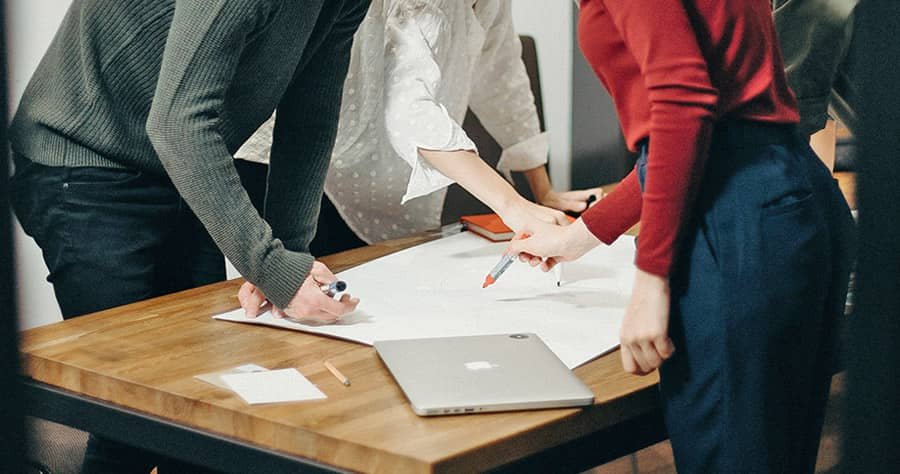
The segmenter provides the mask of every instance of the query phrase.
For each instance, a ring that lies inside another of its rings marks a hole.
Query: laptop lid
[[[421,416],[579,406],[590,405],[593,401],[593,393],[534,333],[510,334],[374,341],[374,347],[410,401],[414,411]]]

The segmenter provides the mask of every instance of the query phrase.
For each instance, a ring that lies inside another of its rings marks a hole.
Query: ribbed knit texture
[[[347,70],[353,33],[367,10],[369,0],[137,0],[75,0],[24,94],[11,129],[13,150],[47,166],[127,167],[158,175],[167,174],[221,249],[245,278],[260,287],[272,303],[285,308],[307,275],[314,258],[306,251],[314,234],[324,179],[335,137],[343,82]],[[241,185],[231,155],[278,106],[279,112],[271,158],[272,175],[266,206],[266,221],[258,215]]]

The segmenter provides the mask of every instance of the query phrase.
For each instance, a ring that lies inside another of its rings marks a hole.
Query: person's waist
[[[710,148],[715,149],[723,147],[729,147],[789,144],[794,143],[799,139],[796,124],[782,124],[740,119],[721,119],[714,124],[711,140]],[[649,150],[650,138],[644,138],[636,143],[635,150],[639,155],[646,155]]]
[[[136,169],[164,177],[166,174],[159,159],[151,152],[146,152],[141,156],[140,150],[132,149],[134,156],[130,158],[119,156],[113,157],[111,153],[105,153],[94,149],[45,125],[31,121],[21,120],[14,123],[11,129],[11,147],[13,151],[37,163],[47,166],[120,168]]]
[[[745,146],[786,145],[795,143],[798,139],[796,124],[772,123],[752,120],[736,119],[721,119],[714,124],[710,145],[710,149],[731,148]]]

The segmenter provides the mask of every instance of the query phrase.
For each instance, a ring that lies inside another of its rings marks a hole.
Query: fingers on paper
[[[315,260],[310,270],[310,276],[312,276],[315,281],[321,284],[329,284],[337,280],[337,278],[325,264]]]
[[[238,295],[238,299],[248,318],[255,318],[261,313],[267,311],[269,305],[264,294],[254,285],[246,281],[239,290]]]
[[[285,313],[293,319],[304,320],[309,320],[321,323],[331,323],[335,322],[345,315],[355,310],[359,302],[359,298],[354,298],[348,294],[344,294],[337,300],[322,291],[318,286],[320,282],[316,282],[315,275],[311,274],[301,288],[289,307],[285,309]]]

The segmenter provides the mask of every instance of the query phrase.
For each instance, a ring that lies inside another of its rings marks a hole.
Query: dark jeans
[[[223,280],[225,276],[224,259],[201,224],[190,210],[168,179],[144,174],[136,170],[87,167],[47,167],[14,154],[16,170],[11,180],[11,201],[16,214],[27,234],[33,237],[41,249],[49,272],[48,281],[52,284],[64,318],[69,318]],[[85,458],[84,473],[146,473],[155,465],[165,466],[169,460],[138,449],[92,436]],[[167,470],[160,468],[161,474],[176,472],[203,472],[198,469],[173,463]]]
[[[310,253],[317,257],[325,256],[351,249],[362,247],[368,245],[351,230],[328,197],[323,195],[317,226],[316,234],[310,245]],[[263,215],[268,166],[261,164],[244,160],[235,160],[235,165],[243,185],[247,191],[255,208]]]
[[[677,351],[660,369],[660,391],[666,423],[679,473],[734,472],[813,473],[831,377],[837,321],[842,315],[854,245],[854,226],[848,207],[829,172],[806,144],[795,139],[790,128],[745,122],[729,122],[718,125],[690,220],[682,230],[679,250],[670,276],[671,292],[670,334]],[[643,153],[636,167],[642,179],[647,153]]]

